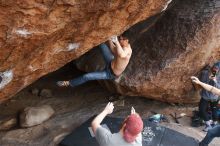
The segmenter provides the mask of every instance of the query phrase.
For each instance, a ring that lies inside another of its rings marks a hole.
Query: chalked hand
[[[117,43],[118,41],[118,40],[117,36],[114,36],[110,37],[110,39],[113,43]]]
[[[131,114],[136,114],[134,107],[132,106],[131,110]]]

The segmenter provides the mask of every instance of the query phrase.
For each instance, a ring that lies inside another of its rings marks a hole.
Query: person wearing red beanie
[[[121,128],[118,133],[113,133],[100,125],[103,120],[107,115],[112,113],[114,108],[114,107],[113,103],[109,102],[101,113],[95,117],[91,124],[93,132],[94,132],[96,139],[98,142],[100,146],[142,146],[142,135],[141,133],[143,129],[143,122],[140,116],[135,111],[133,107],[132,108],[131,113],[124,121]]]

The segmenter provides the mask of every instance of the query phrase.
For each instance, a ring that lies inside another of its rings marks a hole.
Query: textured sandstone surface
[[[111,36],[119,34],[136,23],[160,12],[167,7],[169,0],[133,0],[131,1],[117,0],[38,0],[1,0],[0,4],[0,76],[3,78],[0,84],[0,100],[1,102],[8,99],[22,89],[48,73],[58,69],[67,63],[77,58],[95,46],[106,40]]]
[[[131,37],[131,45],[133,49],[133,54],[129,65],[124,73],[120,78],[113,82],[102,82],[103,85],[112,91],[127,95],[133,95],[142,96],[167,102],[189,103],[198,102],[198,92],[194,91],[189,77],[198,74],[199,70],[207,64],[211,64],[220,58],[220,0],[216,0],[212,1],[208,0],[185,0],[183,1],[176,1],[174,5],[164,13],[156,16],[143,22],[137,24],[130,29]],[[101,56],[96,56],[98,49],[84,56],[77,62],[78,68],[90,71],[100,68],[101,64],[95,65],[101,58]],[[89,58],[92,58],[96,61],[91,62]],[[88,68],[92,66],[94,68]]]

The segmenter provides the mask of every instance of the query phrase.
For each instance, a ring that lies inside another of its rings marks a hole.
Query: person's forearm
[[[100,114],[96,116],[94,120],[92,122],[92,127],[96,127],[96,128],[100,125],[103,120],[107,115],[108,114],[104,109]],[[95,130],[94,129],[94,131],[95,131]]]
[[[110,39],[108,42],[111,50],[114,54],[116,52],[115,49],[116,47]]]
[[[200,85],[206,90],[212,92],[212,93],[220,96],[220,89],[217,88],[202,82],[199,82],[199,86]]]

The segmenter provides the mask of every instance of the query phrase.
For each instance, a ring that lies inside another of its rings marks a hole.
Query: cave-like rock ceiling
[[[130,40],[133,51],[132,57],[128,66],[120,78],[114,81],[105,81],[100,83],[110,90],[124,95],[141,96],[167,102],[190,103],[199,101],[195,95],[189,77],[192,75],[197,75],[200,69],[207,64],[211,64],[219,59],[220,41],[220,0],[160,0],[134,0],[130,1],[118,0],[46,0],[1,0],[0,5],[0,75],[2,79],[0,83],[0,102],[4,101],[8,99],[24,88],[43,76],[60,68],[69,62],[80,57],[77,61],[77,66],[81,69],[88,69],[87,66],[91,66],[88,71],[92,71],[98,64],[91,64],[95,62],[103,63],[99,54],[94,47],[107,40],[110,36],[119,34],[128,29],[130,33]],[[96,53],[94,58],[98,61],[89,61],[92,53]]]

